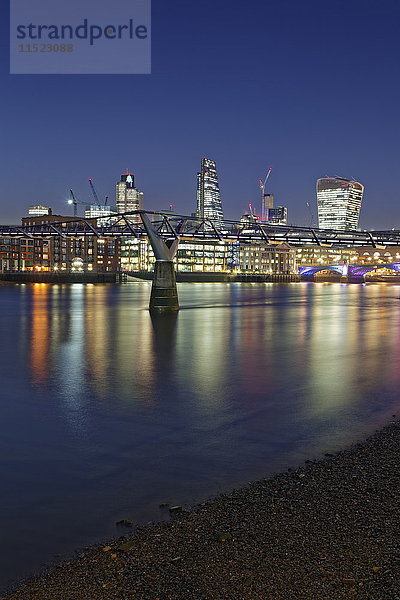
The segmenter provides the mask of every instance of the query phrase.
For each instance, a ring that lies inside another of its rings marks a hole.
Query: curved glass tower
[[[319,228],[327,229],[346,230],[352,230],[357,229],[364,190],[364,186],[356,181],[338,177],[325,177],[317,180],[317,194],[318,218]]]

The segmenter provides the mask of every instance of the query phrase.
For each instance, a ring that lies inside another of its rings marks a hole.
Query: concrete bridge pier
[[[175,270],[173,260],[177,250],[179,242],[178,237],[170,241],[165,242],[160,236],[150,221],[146,213],[141,213],[142,221],[147,233],[156,259],[150,300],[149,309],[152,314],[156,314],[173,313],[179,311],[179,304],[177,291]]]
[[[348,279],[348,283],[359,283],[357,284],[365,283],[365,277],[364,275],[360,275],[354,274],[356,275],[350,274],[349,273]]]
[[[150,312],[155,313],[160,313],[175,312],[179,310],[179,306],[174,265],[173,261],[156,260],[154,271],[152,287],[149,308]]]

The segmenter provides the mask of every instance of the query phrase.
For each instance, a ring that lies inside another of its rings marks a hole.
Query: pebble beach
[[[378,600],[400,600],[400,423],[395,421],[366,440],[334,455],[327,454],[322,460],[309,461],[300,467],[251,484],[190,508],[170,507],[173,520],[137,529],[119,538],[85,550],[73,561],[63,563],[3,596],[7,600],[311,600],[359,599]]]

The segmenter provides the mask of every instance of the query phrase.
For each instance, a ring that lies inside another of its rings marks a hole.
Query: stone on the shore
[[[230,540],[232,537],[230,533],[228,532],[216,532],[215,537],[216,540],[220,542],[224,542]]]
[[[132,527],[132,522],[130,520],[126,519],[123,519],[116,522],[117,527],[118,526]]]
[[[180,514],[183,512],[182,506],[178,505],[168,508],[171,515],[175,515]]]
[[[119,550],[125,552],[127,552],[135,548],[136,547],[136,543],[133,539],[133,541],[129,541],[122,544],[118,547]]]

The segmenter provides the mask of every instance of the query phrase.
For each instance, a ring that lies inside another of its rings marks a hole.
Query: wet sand
[[[39,578],[3,596],[10,600],[268,600],[332,600],[346,598],[378,600],[400,600],[400,424],[394,422],[367,440],[335,455],[328,455],[322,460],[309,462],[301,467],[258,482],[198,505],[189,511],[177,512],[172,521],[151,525],[103,545],[87,549],[74,562],[65,562]]]

